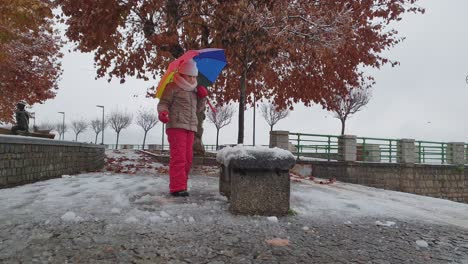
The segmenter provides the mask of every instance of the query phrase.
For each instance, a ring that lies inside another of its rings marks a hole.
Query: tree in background
[[[121,130],[126,128],[130,126],[132,122],[133,117],[131,113],[125,112],[121,112],[117,110],[111,112],[107,119],[108,119],[109,125],[113,128],[117,135],[116,144],[116,150],[118,147],[119,137]]]
[[[385,64],[397,65],[380,53],[403,40],[392,27],[392,22],[401,20],[403,14],[409,12],[417,13],[425,11],[414,4],[418,0],[318,1],[299,0],[295,1],[278,0],[272,1],[250,0],[228,1],[190,0],[146,1],[142,0],[126,1],[90,1],[56,0],[62,9],[68,26],[65,33],[69,39],[77,43],[77,49],[84,52],[95,52],[95,61],[97,68],[97,77],[120,78],[122,83],[128,75],[147,80],[161,75],[170,61],[179,56],[186,50],[207,47],[225,48],[229,65],[211,91],[211,96],[221,103],[239,101],[238,143],[244,143],[244,112],[247,104],[254,104],[245,94],[254,94],[253,98],[271,98],[276,106],[292,108],[294,103],[302,102],[307,106],[319,104],[328,109],[336,94],[347,94],[347,84],[354,86],[372,76],[365,76],[361,70],[366,67],[379,68]]]
[[[84,120],[73,120],[71,123],[71,127],[75,134],[75,141],[77,141],[78,135],[83,132],[88,128],[88,122]]]
[[[62,71],[59,59],[63,56],[60,52],[61,41],[53,29],[53,21],[52,6],[49,0],[13,0],[9,1],[1,1],[0,7],[0,121],[12,122],[16,103],[23,100],[31,105],[38,102],[42,102],[55,96],[55,90],[59,88],[57,83]]]
[[[64,136],[65,134],[68,130],[68,125],[65,123],[64,125],[62,122],[58,122],[54,124],[54,129],[59,135],[59,139],[60,139],[64,140]]]
[[[152,129],[158,122],[158,116],[157,116],[155,111],[153,110],[148,109],[146,110],[142,110],[138,111],[137,119],[136,124],[143,128],[144,132],[144,136],[142,149],[146,148],[145,147],[145,144],[148,131]]]
[[[95,133],[95,144],[97,144],[97,139],[100,132],[101,134],[103,127],[102,120],[97,118],[90,121],[90,125],[93,130]],[[107,127],[108,124],[107,121],[104,121],[104,128]]]
[[[346,120],[359,111],[370,101],[371,95],[369,88],[358,88],[360,87],[350,89],[348,95],[336,95],[334,101],[330,105],[330,111],[334,112],[334,117],[341,121],[341,135],[344,135],[345,130],[345,126]]]
[[[282,119],[286,118],[289,114],[289,110],[287,109],[278,109],[278,107],[271,103],[266,103],[268,104],[262,104],[260,108],[262,115],[270,127],[270,131],[273,131],[273,126]]]
[[[221,128],[230,124],[231,122],[232,117],[235,111],[234,110],[230,105],[225,105],[221,106],[218,106],[214,109],[217,111],[212,111],[212,109],[207,110],[209,111],[207,116],[210,122],[214,124],[217,130],[216,139],[216,150],[218,150],[219,142],[219,132]]]

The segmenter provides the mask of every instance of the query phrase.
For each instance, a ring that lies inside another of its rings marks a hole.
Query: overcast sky
[[[361,136],[384,138],[413,138],[419,140],[468,142],[468,124],[465,120],[468,110],[465,106],[468,98],[468,85],[465,80],[468,73],[468,17],[465,13],[468,9],[468,1],[464,0],[441,1],[437,0],[421,0],[418,4],[426,9],[426,13],[422,15],[407,14],[395,27],[406,40],[385,53],[390,59],[397,60],[402,64],[394,68],[387,66],[378,71],[370,69],[368,70],[376,79],[371,102],[360,112],[347,121],[346,134]],[[70,53],[66,51],[63,63],[64,72],[56,98],[48,101],[41,105],[34,105],[30,110],[36,112],[36,123],[62,121],[62,115],[56,112],[63,110],[66,114],[66,122],[76,119],[90,119],[101,118],[102,112],[96,105],[104,105],[107,113],[115,109],[124,110],[135,113],[140,109],[155,109],[158,100],[145,97],[147,87],[154,85],[157,81],[145,81],[129,79],[122,85],[117,82],[108,83],[104,78],[96,80],[92,54]],[[298,104],[288,118],[280,121],[274,128],[278,130],[288,130],[292,132],[339,135],[341,122],[319,106],[307,108]],[[143,130],[135,124],[121,132],[120,143],[141,144],[143,136]],[[237,143],[237,108],[231,124],[221,130],[220,137],[220,144]],[[269,127],[257,110],[256,125],[256,144],[268,144]],[[249,109],[245,114],[245,144],[252,144],[252,134],[253,112]],[[216,134],[215,126],[205,120],[204,144],[215,144]],[[161,143],[161,124],[149,132],[147,143]],[[105,133],[105,144],[115,144],[115,133],[108,128]],[[94,141],[94,132],[90,130],[79,136],[79,141]],[[65,134],[65,139],[70,140],[74,139],[74,133],[70,131]]]

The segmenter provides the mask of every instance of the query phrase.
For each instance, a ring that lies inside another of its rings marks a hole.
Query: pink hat
[[[180,73],[191,76],[197,76],[198,74],[198,70],[195,61],[192,59],[190,59],[179,66],[178,71]]]

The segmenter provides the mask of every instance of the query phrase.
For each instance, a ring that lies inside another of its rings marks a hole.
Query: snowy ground
[[[320,262],[393,263],[411,262],[416,263],[468,263],[468,205],[444,200],[338,182],[330,184],[319,184],[313,181],[297,179],[293,181],[291,195],[291,207],[298,215],[279,218],[255,216],[233,216],[227,211],[228,203],[226,198],[218,194],[217,167],[194,167],[189,184],[190,198],[173,198],[168,195],[167,167],[133,151],[108,151],[108,164],[103,172],[68,176],[18,187],[0,190],[0,261],[9,263],[38,261],[46,263],[83,262],[189,263],[302,263]]]

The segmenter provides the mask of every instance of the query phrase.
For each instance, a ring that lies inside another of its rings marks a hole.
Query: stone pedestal
[[[401,139],[398,141],[397,148],[397,161],[398,163],[402,163],[411,164],[416,162],[416,158],[417,156],[416,151],[415,140],[413,139]]]
[[[270,143],[269,145],[271,148],[276,147],[287,150],[289,150],[289,131],[270,131]]]
[[[343,135],[338,138],[338,148],[339,160],[342,161],[356,161],[356,155],[357,151],[356,142],[356,136],[352,135]]]
[[[221,165],[220,188],[220,193],[228,197],[230,202],[229,210],[235,214],[280,216],[287,215],[289,210],[290,188],[289,170],[295,165],[295,157],[288,151],[275,148],[237,146],[224,148],[218,152],[217,160]]]

